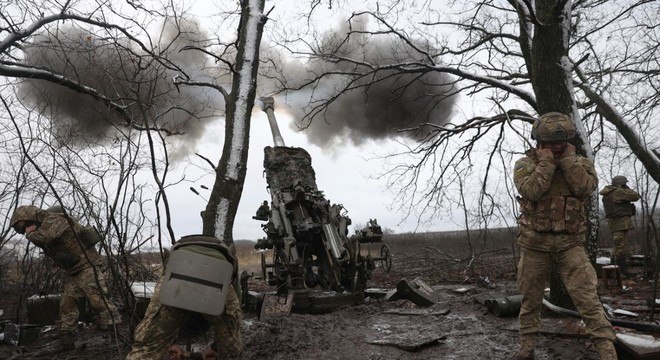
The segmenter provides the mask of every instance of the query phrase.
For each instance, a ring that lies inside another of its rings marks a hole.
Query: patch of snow
[[[243,147],[243,139],[247,130],[247,118],[250,114],[251,109],[248,109],[247,98],[250,90],[256,80],[252,78],[252,69],[259,64],[252,64],[256,54],[257,41],[258,33],[257,29],[263,15],[259,8],[257,0],[249,0],[250,15],[245,29],[244,60],[239,75],[239,80],[238,93],[236,99],[233,136],[228,163],[226,177],[231,180],[237,180],[240,167],[246,164],[241,164],[240,157]]]
[[[617,315],[633,317],[639,317],[639,314],[627,310],[621,309],[617,309],[612,312],[616,315]]]
[[[130,287],[132,292],[135,297],[146,298],[152,298],[155,288],[157,282],[133,282]]]
[[[229,212],[229,200],[225,198],[221,198],[217,206],[217,213],[215,221],[215,236],[222,239],[225,229]]]
[[[629,345],[639,347],[641,348],[658,349],[660,350],[660,341],[654,337],[650,335],[636,334],[635,335],[629,334],[617,334],[617,339],[624,342]]]
[[[388,334],[392,332],[390,329],[391,329],[391,325],[389,324],[375,324],[371,327],[374,329],[380,332]]]

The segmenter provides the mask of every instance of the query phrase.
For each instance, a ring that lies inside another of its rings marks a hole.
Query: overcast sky
[[[387,163],[378,157],[397,148],[397,140],[370,141],[359,147],[348,145],[334,152],[329,152],[309,143],[304,133],[294,131],[289,127],[290,117],[284,112],[276,111],[276,115],[286,146],[305,148],[310,153],[319,189],[324,192],[326,198],[333,203],[343,204],[354,224],[363,225],[371,218],[376,218],[381,226],[397,232],[419,231],[446,230],[457,229],[456,225],[446,219],[438,219],[437,223],[418,226],[416,217],[402,222],[403,213],[397,211],[396,204],[392,204],[393,194],[387,189],[384,181],[374,177],[387,169]],[[250,135],[250,146],[246,181],[234,228],[234,239],[246,239],[255,240],[265,236],[260,226],[263,222],[251,219],[259,206],[265,200],[270,201],[270,196],[266,189],[267,184],[263,172],[264,146],[274,146],[266,115],[260,110],[254,110]],[[170,188],[168,195],[171,203],[174,230],[177,236],[200,232],[202,227],[200,213],[205,207],[213,182],[212,176],[206,176],[193,184],[182,183]],[[215,162],[218,160],[224,136],[223,122],[218,120],[218,125],[208,128],[198,147],[199,153]],[[202,171],[189,167],[185,168],[181,163],[174,172],[185,171],[187,178],[192,179],[202,175]],[[192,184],[199,192],[199,197],[189,189]],[[201,185],[207,186],[210,190],[204,190]]]

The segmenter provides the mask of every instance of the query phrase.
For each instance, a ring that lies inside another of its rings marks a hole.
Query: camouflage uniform
[[[61,214],[50,212],[31,205],[17,207],[11,219],[12,227],[21,221],[28,221],[37,224],[37,229],[25,235],[28,240],[43,250],[46,255],[52,259],[59,268],[63,269],[65,273],[62,279],[63,290],[59,310],[59,324],[62,331],[73,331],[78,318],[78,310],[75,299],[82,295],[88,299],[92,309],[99,314],[98,325],[104,328],[120,321],[120,317],[114,304],[107,299],[107,279],[101,257],[93,246],[89,247],[85,246],[80,241],[83,228],[78,222]]]
[[[174,342],[183,323],[193,314],[189,311],[161,304],[159,300],[160,289],[163,281],[162,276],[155,289],[144,317],[135,330],[134,341],[131,352],[127,356],[127,360],[160,360],[166,352],[169,346]],[[213,348],[220,354],[220,359],[237,358],[241,352],[243,347],[240,332],[240,323],[242,316],[241,306],[235,290],[232,285],[228,292],[224,312],[218,316],[200,314],[213,328],[215,332]],[[229,251],[219,251],[217,246],[210,247],[206,244],[195,243],[189,244],[182,244],[183,238],[173,247],[172,251],[193,251],[224,260],[230,259],[236,268],[236,262]]]
[[[633,228],[632,217],[636,212],[635,206],[631,203],[640,200],[640,195],[635,191],[624,186],[614,185],[608,185],[599,192],[604,197],[602,199],[608,224],[612,234],[614,247],[612,256],[615,258],[624,257],[629,254],[626,249],[626,233]]]
[[[518,220],[520,231],[518,242],[521,247],[521,253],[518,272],[518,287],[523,295],[523,299],[519,317],[521,336],[535,334],[539,329],[539,313],[547,281],[550,277],[553,260],[556,261],[560,275],[587,328],[587,332],[596,340],[605,340],[612,341],[615,337],[614,332],[605,314],[597,294],[597,280],[595,271],[584,250],[586,223],[585,203],[591,192],[597,187],[597,178],[592,161],[575,154],[563,157],[556,162],[553,158],[538,158],[536,148],[526,152],[526,156],[516,162],[514,172],[514,182],[520,195],[521,214]]]

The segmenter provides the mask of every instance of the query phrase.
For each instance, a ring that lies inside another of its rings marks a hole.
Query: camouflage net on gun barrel
[[[311,157],[307,151],[301,148],[287,147],[264,147],[264,167],[268,184],[271,189],[284,189],[292,187],[296,182],[304,186],[313,190],[318,190],[315,178],[315,172],[311,163]]]

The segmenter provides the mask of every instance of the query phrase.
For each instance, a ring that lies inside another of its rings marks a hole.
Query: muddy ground
[[[420,307],[405,299],[390,301],[369,297],[361,305],[341,307],[332,312],[318,315],[300,314],[269,318],[261,322],[254,313],[246,313],[241,327],[245,348],[242,359],[508,359],[515,353],[518,343],[517,318],[499,318],[490,313],[484,304],[484,300],[516,294],[514,276],[515,271],[514,256],[507,250],[492,251],[475,258],[463,258],[429,247],[408,253],[395,249],[393,268],[388,274],[377,268],[369,285],[376,288],[393,289],[401,279],[421,278],[433,287],[437,296],[437,304],[429,308]],[[35,345],[19,348],[0,344],[0,359],[122,359],[129,350],[131,332],[125,323],[118,330],[118,334],[101,333],[90,327],[81,328],[77,337],[75,350],[57,354],[48,354],[55,331],[42,332]],[[537,359],[598,359],[586,336],[580,322],[576,319],[556,317],[551,313],[544,312],[543,334],[536,349]],[[641,275],[637,281],[626,282],[627,291],[602,290],[601,294],[605,300],[615,305],[623,303],[637,304],[650,296],[650,284],[641,280]],[[249,284],[253,290],[268,290],[268,286],[254,277]],[[192,350],[203,349],[204,339],[212,338],[209,334],[195,339]],[[622,328],[620,332],[630,331]]]

